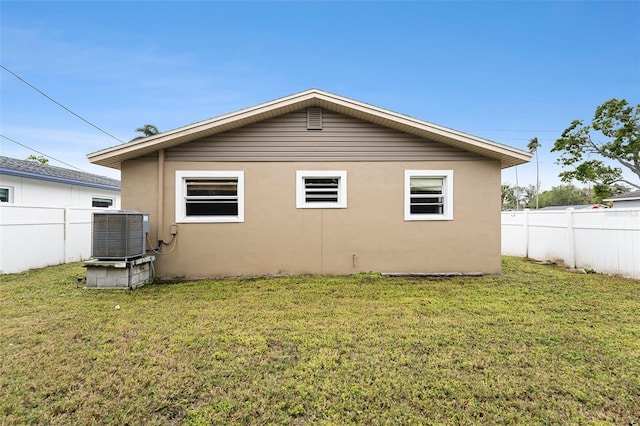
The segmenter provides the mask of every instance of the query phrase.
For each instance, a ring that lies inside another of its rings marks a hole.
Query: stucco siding
[[[167,161],[328,161],[413,161],[417,160],[432,161],[460,161],[479,160],[483,158],[477,154],[461,150],[457,148],[327,110],[323,110],[323,121],[322,130],[307,130],[306,108],[241,128],[183,144],[166,150]]]
[[[160,277],[199,277],[291,273],[349,274],[364,271],[393,272],[475,272],[496,273],[500,271],[500,161],[476,158],[476,161],[447,161],[269,162],[189,162],[167,161],[164,166],[163,238],[167,237],[170,224],[175,224],[175,173],[179,170],[243,170],[245,179],[245,221],[241,223],[179,223],[175,242],[162,250],[171,254],[158,256],[156,270]],[[450,221],[404,221],[404,171],[408,169],[454,170],[454,218]],[[348,178],[347,209],[296,209],[296,170],[346,170]],[[129,160],[122,163],[123,207],[151,213],[151,241],[157,241],[157,162],[150,160]]]
[[[157,160],[141,158],[127,161],[123,163],[121,170],[121,198],[122,208],[126,210],[134,210],[145,213],[149,213],[151,216],[150,222],[157,224],[158,215],[157,210],[159,192],[158,183],[158,165]],[[155,232],[149,235],[152,242],[157,240],[156,225],[151,229]]]

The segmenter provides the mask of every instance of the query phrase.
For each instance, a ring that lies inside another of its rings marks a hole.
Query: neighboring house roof
[[[603,200],[604,201],[631,201],[640,200],[640,191],[631,191],[633,192],[629,192],[617,195]]]
[[[565,210],[570,208],[576,210],[604,209],[609,208],[607,205],[601,204],[586,204],[582,205],[574,205],[554,206],[550,206],[541,208],[538,210],[542,211]]]
[[[36,161],[23,160],[0,156],[0,174],[41,180],[60,183],[120,191],[120,181],[112,178],[69,169],[43,164]]]
[[[514,148],[384,109],[316,89],[312,89],[275,100],[148,137],[132,141],[86,155],[92,163],[118,169],[122,161],[134,158],[208,136],[224,132],[308,107],[319,107],[342,114],[378,124],[383,126],[476,153],[500,161],[503,169],[509,167],[529,162],[532,157],[531,153]]]

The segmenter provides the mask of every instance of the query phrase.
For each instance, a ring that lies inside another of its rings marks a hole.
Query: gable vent
[[[322,109],[317,107],[311,107],[307,109],[307,130],[322,130]]]

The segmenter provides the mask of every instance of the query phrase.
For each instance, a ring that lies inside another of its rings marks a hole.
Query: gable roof
[[[44,164],[34,161],[22,160],[8,157],[0,156],[0,175],[8,175],[48,181],[67,184],[91,187],[119,191],[120,189],[120,181],[116,179],[84,172]]]
[[[638,191],[634,191],[621,194],[602,200],[604,201],[631,201],[640,200],[640,190]]]
[[[333,94],[316,89],[306,91],[192,124],[155,135],[108,148],[86,155],[92,163],[118,169],[122,161],[140,156],[205,137],[224,132],[308,107],[318,107],[428,139],[499,160],[503,169],[509,167],[529,162],[532,157],[531,153],[514,148],[401,114]]]

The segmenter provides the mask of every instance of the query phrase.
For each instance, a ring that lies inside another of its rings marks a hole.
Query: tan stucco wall
[[[164,247],[163,251],[173,250],[170,254],[157,256],[156,269],[159,277],[199,277],[291,273],[349,274],[364,271],[389,272],[475,272],[496,273],[500,272],[500,163],[493,160],[475,161],[409,162],[337,162],[333,163],[269,162],[238,163],[228,162],[164,162],[164,240],[169,239],[169,226],[175,223],[175,170],[243,170],[245,174],[245,223],[178,224],[177,246]],[[454,170],[454,219],[450,221],[404,221],[404,172],[408,169]],[[346,209],[296,209],[296,170],[347,170],[348,196]],[[149,212],[151,216],[151,241],[156,242],[158,164],[152,160],[129,160],[122,164],[122,208]],[[353,254],[358,264],[353,266]]]

